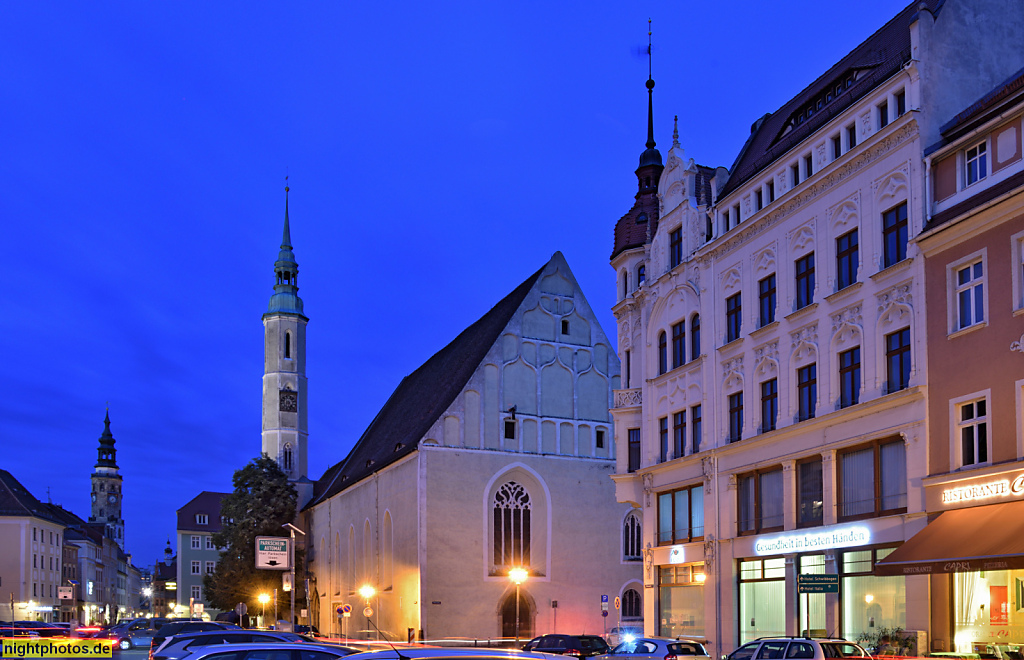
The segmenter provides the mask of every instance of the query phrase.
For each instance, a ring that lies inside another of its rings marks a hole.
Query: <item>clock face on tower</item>
[[[117,499],[117,496],[113,494],[108,495],[108,502],[112,504],[116,503]]]
[[[96,502],[97,500],[97,496],[94,492],[91,497],[93,502]]]
[[[297,392],[289,390],[281,390],[280,393],[279,408],[280,412],[297,412]]]

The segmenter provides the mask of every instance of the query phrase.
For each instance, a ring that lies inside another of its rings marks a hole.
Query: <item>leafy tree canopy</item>
[[[290,536],[283,525],[292,522],[296,515],[297,493],[275,460],[264,454],[233,474],[234,491],[223,499],[221,507],[222,530],[213,535],[214,545],[223,549],[214,574],[204,576],[204,590],[207,602],[211,607],[222,610],[231,610],[239,603],[246,603],[252,615],[260,611],[258,596],[262,593],[273,594],[273,589],[280,589],[282,571],[255,569],[255,541],[257,536]]]

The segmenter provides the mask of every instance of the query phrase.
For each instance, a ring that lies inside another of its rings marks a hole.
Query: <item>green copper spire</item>
[[[275,292],[270,299],[267,314],[290,314],[304,317],[303,310],[303,304],[297,293],[298,289],[297,282],[298,266],[293,253],[290,236],[290,224],[288,204],[290,187],[286,186],[286,203],[282,242],[277,260],[274,265],[276,280],[274,287]]]

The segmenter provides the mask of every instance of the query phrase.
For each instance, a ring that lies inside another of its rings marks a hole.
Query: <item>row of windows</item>
[[[202,549],[203,545],[203,538],[205,538],[205,549],[210,550],[216,549],[213,543],[212,536],[191,535],[190,544],[191,549]]]
[[[876,130],[880,130],[906,113],[906,90],[900,89],[877,105],[874,110]],[[828,138],[831,161],[835,161],[857,145],[857,130],[855,120]],[[811,177],[815,173],[813,154],[809,150],[789,164],[789,188],[794,188]],[[750,199],[753,213],[756,213],[776,200],[774,176],[752,191]],[[726,232],[740,224],[741,218],[741,207],[739,203],[721,212],[722,230]],[[809,119],[815,112],[827,103],[826,98],[832,94],[827,93],[790,119],[792,126],[800,124],[805,118]]]
[[[907,205],[905,202],[882,214],[883,259],[882,268],[886,268],[906,259],[908,234]],[[837,292],[856,283],[859,265],[859,229],[854,229],[836,239],[836,270]],[[815,253],[811,252],[795,260],[794,264],[795,310],[799,310],[813,303],[815,285]],[[763,327],[775,322],[778,306],[777,273],[772,273],[758,281],[758,327]],[[726,298],[725,311],[726,343],[740,338],[742,325],[742,294],[738,292]]]
[[[48,530],[46,530],[39,528],[33,527],[32,530],[33,541],[40,542],[46,542],[46,535]],[[49,531],[49,544],[58,546],[61,544],[60,539],[60,534],[58,533],[55,535],[53,531]]]
[[[690,454],[695,454],[701,451],[703,432],[702,406],[698,404],[690,408],[690,433],[688,438],[687,429],[687,411],[683,410],[673,413],[671,420],[671,441],[669,433],[669,417],[663,417],[659,419],[659,433],[660,461],[664,462]],[[639,468],[638,464],[629,471],[633,471]],[[689,451],[685,450],[689,439]]]
[[[911,368],[910,328],[903,328],[885,336],[886,394],[909,388]],[[837,402],[839,409],[859,404],[862,385],[861,346],[855,346],[838,354],[839,397]],[[818,375],[817,362],[796,368],[797,422],[813,419],[816,415],[816,406],[818,399]],[[760,383],[760,433],[777,430],[779,420],[778,379],[773,378]],[[744,403],[742,390],[728,395],[728,442],[736,442],[742,439]]]
[[[46,569],[46,561],[47,557],[40,555],[33,554],[33,568],[39,568]],[[49,570],[53,570],[60,571],[60,558],[56,558],[56,569],[54,566],[55,564],[54,557],[50,556],[49,559]],[[38,566],[37,563],[37,558],[38,560]]]
[[[202,562],[194,559],[191,563],[191,575],[201,575]],[[206,570],[206,574],[210,575],[214,574],[216,567],[216,561],[206,561],[205,564]]]

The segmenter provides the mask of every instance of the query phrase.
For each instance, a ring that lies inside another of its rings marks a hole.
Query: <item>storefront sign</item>
[[[839,574],[797,574],[797,593],[839,593]]]
[[[870,531],[867,527],[859,526],[837,528],[831,531],[787,534],[759,539],[755,542],[755,554],[760,555],[772,555],[865,545],[870,543],[871,537]]]
[[[1007,479],[965,485],[942,490],[942,501],[944,505],[995,498],[1018,497],[1024,495],[1024,473],[1018,475],[1011,481]]]
[[[681,545],[671,546],[669,553],[669,564],[678,564],[685,563],[685,559],[684,546]]]

